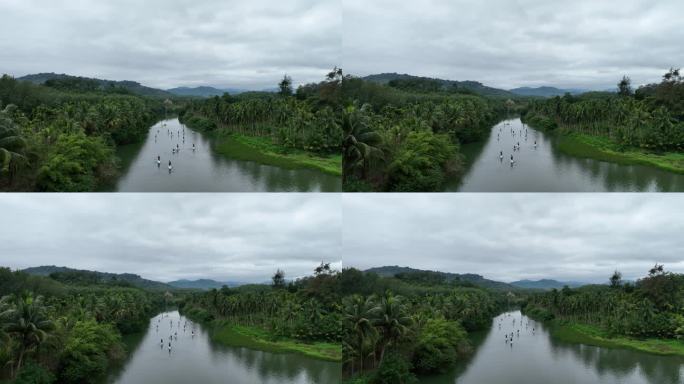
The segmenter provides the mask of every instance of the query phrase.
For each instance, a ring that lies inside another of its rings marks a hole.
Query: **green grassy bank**
[[[287,169],[292,169],[307,168],[317,170],[333,175],[338,176],[342,175],[342,155],[333,155],[325,157],[302,151],[288,149],[274,144],[270,138],[264,137],[256,137],[224,132],[211,133],[216,141],[215,149],[217,153],[237,159],[241,160],[257,162],[263,164],[275,166]]]
[[[659,168],[667,171],[684,174],[684,153],[650,153],[639,149],[633,148],[623,149],[608,138],[571,132],[560,131],[556,133],[558,137],[558,149],[564,153],[577,157],[590,158],[602,161],[631,165],[636,164],[651,166]]]
[[[335,362],[341,362],[342,358],[342,349],[340,344],[326,343],[305,343],[301,341],[278,339],[263,329],[232,324],[225,322],[214,322],[213,325],[212,339],[222,344],[230,346],[242,347],[276,353],[291,352],[299,353],[317,359]]]
[[[635,339],[624,337],[612,337],[606,332],[598,327],[590,325],[575,323],[563,323],[557,320],[551,322],[551,332],[553,336],[563,341],[609,348],[627,348],[649,353],[664,355],[675,355],[684,356],[684,341],[679,340],[659,339]]]
[[[554,135],[557,140],[557,148],[562,152],[572,156],[627,165],[643,165],[650,166],[676,173],[684,174],[684,153],[659,153],[649,152],[639,148],[625,148],[606,137],[585,134],[557,127],[556,123],[549,119],[536,116],[530,118],[522,118],[523,122],[538,130]]]

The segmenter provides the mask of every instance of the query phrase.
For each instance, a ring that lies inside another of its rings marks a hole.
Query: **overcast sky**
[[[517,280],[550,278],[561,280],[605,283],[615,269],[621,270],[625,279],[642,278],[657,261],[673,272],[684,273],[684,195],[652,194],[492,194],[355,195],[344,195],[343,259],[345,267],[366,268],[394,265],[456,273],[477,273],[491,279],[508,282]]]
[[[0,265],[15,269],[45,265],[53,265],[115,273],[135,273],[152,280],[165,281],[185,278],[189,279],[210,278],[222,281],[263,282],[269,280],[277,268],[285,269],[287,279],[309,275],[322,261],[333,262],[336,269],[341,269],[341,195],[309,194],[261,194],[131,194],[15,195],[0,195],[0,210],[3,220],[3,228],[0,232]]]
[[[465,0],[419,0],[403,2],[391,0],[344,0],[343,65],[347,73],[362,75],[384,72],[395,72],[459,80],[477,80],[491,86],[506,88],[547,85],[563,87],[579,87],[602,90],[614,88],[622,74],[631,76],[634,84],[657,82],[670,67],[684,65],[682,16],[684,12],[684,0],[492,0],[483,1]]]
[[[0,6],[0,73],[8,73],[18,77],[30,73],[53,72],[118,80],[135,80],[149,86],[162,88],[207,85],[256,89],[273,88],[286,72],[292,76],[295,83],[318,82],[335,66],[341,63],[341,2],[337,0],[144,0],[1,0]]]

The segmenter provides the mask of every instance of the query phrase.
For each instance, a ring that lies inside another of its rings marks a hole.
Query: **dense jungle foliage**
[[[339,288],[341,275],[330,269],[330,264],[323,264],[314,271],[314,275],[287,283],[284,279],[284,272],[280,271],[274,276],[272,286],[254,285],[232,288],[224,287],[219,290],[190,294],[186,298],[180,305],[182,312],[188,316],[206,323],[214,321],[262,328],[275,338],[282,338],[308,342],[320,342],[340,343],[342,338],[341,317],[339,310]]]
[[[80,279],[72,274],[66,276],[58,274],[48,277],[33,276],[19,271],[13,272],[5,268],[0,268],[0,378],[16,384],[83,383],[97,383],[104,377],[110,364],[125,357],[126,351],[121,341],[122,334],[142,331],[147,327],[150,316],[163,307],[167,298],[160,292],[147,291],[132,287],[123,282],[103,284],[86,278]]]
[[[324,155],[339,154],[342,140],[342,130],[340,125],[339,108],[340,89],[342,80],[342,69],[335,68],[322,83],[300,86],[295,93],[292,88],[292,81],[287,75],[279,85],[280,90],[278,94],[263,92],[251,92],[234,96],[227,94],[204,100],[196,100],[190,103],[181,115],[181,122],[199,130],[221,134],[235,133],[250,136],[267,137],[284,149],[297,149]]]
[[[590,135],[607,137],[624,149],[635,148],[655,152],[684,152],[684,82],[678,69],[673,69],[664,75],[661,83],[643,86],[633,91],[628,77],[623,78],[618,85],[620,91],[616,94],[610,93],[591,93],[579,96],[568,95],[547,100],[532,102],[524,115],[524,120],[533,126],[549,130],[558,129]]]
[[[587,286],[575,289],[567,288],[530,296],[524,310],[532,316],[546,320],[555,319],[598,326],[615,336],[624,336],[636,338],[645,338],[649,337],[665,339],[684,338],[684,275],[667,272],[662,265],[657,265],[649,271],[648,276],[634,282],[623,282],[620,273],[616,272],[610,279],[610,284]]]
[[[344,187],[346,191],[440,191],[449,177],[463,172],[463,159],[460,153],[460,145],[484,139],[497,118],[505,113],[508,100],[478,96],[466,89],[456,88],[446,88],[428,79],[394,80],[385,85],[347,76],[343,82],[343,98],[342,126],[344,131],[343,158]]]
[[[97,88],[86,79],[77,79],[47,81],[46,85],[37,85],[5,75],[0,80],[0,190],[47,191],[92,191],[118,174],[118,160],[114,151],[116,146],[141,141],[145,136],[150,125],[163,115],[170,102],[157,98],[147,98],[133,95],[127,90],[119,87]]]
[[[344,339],[343,345],[345,377],[355,383],[412,383],[418,374],[428,374],[446,371],[471,350],[468,332],[484,329],[489,326],[492,317],[509,302],[510,297],[501,292],[476,287],[467,282],[447,281],[435,274],[426,278],[425,273],[408,273],[389,278],[352,269],[347,269],[341,273],[343,299],[342,304]]]

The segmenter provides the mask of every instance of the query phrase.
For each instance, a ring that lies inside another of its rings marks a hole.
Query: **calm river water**
[[[152,127],[145,142],[141,144],[125,146],[118,150],[123,163],[123,175],[111,189],[117,192],[336,192],[341,191],[341,177],[326,174],[315,170],[305,169],[292,170],[261,164],[255,162],[232,159],[216,154],[213,148],[215,144],[213,139],[186,127],[175,118],[160,122]],[[161,165],[157,164],[157,156],[161,157]],[[176,153],[172,152],[173,147],[179,149]],[[172,170],[167,169],[171,160]]]
[[[127,361],[110,375],[108,383],[121,384],[219,384],[232,383],[236,384],[281,383],[287,384],[340,383],[341,364],[316,360],[297,354],[276,354],[242,348],[221,346],[212,342],[207,331],[175,311],[161,314],[150,320],[149,330],[142,336],[128,340],[130,353]],[[169,351],[170,335],[178,333],[171,343],[171,350]]]
[[[467,159],[467,171],[461,179],[453,180],[448,186],[448,191],[475,192],[648,192],[664,192],[684,191],[684,176],[652,167],[637,165],[624,165],[570,156],[559,151],[554,137],[526,126],[518,118],[499,123],[495,126],[486,142],[464,145],[462,149]],[[513,150],[519,144],[520,150]],[[515,164],[511,165],[511,155]],[[503,160],[499,157],[503,151]]]
[[[654,355],[626,349],[609,349],[577,344],[560,342],[552,337],[545,326],[515,311],[502,314],[494,319],[490,330],[477,335],[474,341],[475,350],[473,356],[460,364],[456,369],[445,375],[421,378],[421,383],[440,384],[450,383],[459,384],[500,384],[510,383],[543,384],[676,384],[684,382],[684,358]],[[506,336],[510,337],[513,332],[513,344],[506,340]]]

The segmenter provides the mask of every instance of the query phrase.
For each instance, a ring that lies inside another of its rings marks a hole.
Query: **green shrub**
[[[91,191],[96,188],[99,180],[109,177],[113,174],[115,167],[113,160],[113,151],[100,137],[89,137],[82,133],[60,135],[50,153],[46,162],[40,169],[38,174],[37,187],[40,191],[51,192],[68,192]]]
[[[423,373],[431,373],[444,372],[456,363],[458,356],[469,349],[469,343],[467,339],[467,333],[459,323],[437,318],[439,319],[430,319],[423,328],[418,338],[418,343],[413,358],[413,363],[417,371]]]
[[[545,309],[538,307],[532,307],[528,309],[526,309],[526,314],[535,319],[537,319],[543,321],[548,321],[553,320],[555,316],[549,311]]]
[[[106,372],[110,360],[116,360],[123,357],[123,348],[120,336],[113,326],[106,324],[101,324],[91,320],[77,322],[72,330],[68,340],[65,345],[61,360],[60,382],[67,383],[88,383],[97,382]]]
[[[50,371],[34,362],[30,361],[22,367],[15,380],[12,384],[51,384],[55,382],[56,378]]]
[[[399,354],[389,352],[384,358],[383,362],[373,374],[370,380],[370,384],[408,384],[417,383],[417,378],[411,371],[413,367],[410,362],[406,360],[406,358]]]
[[[445,174],[454,173],[459,167],[459,163],[454,154],[458,151],[447,135],[436,135],[429,131],[411,132],[401,146],[388,169],[389,190],[397,192],[426,191],[438,191],[442,189],[445,181]]]

